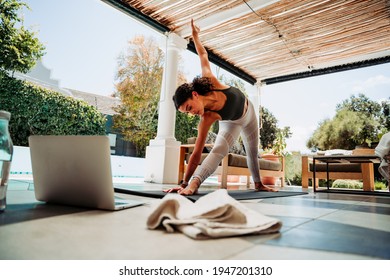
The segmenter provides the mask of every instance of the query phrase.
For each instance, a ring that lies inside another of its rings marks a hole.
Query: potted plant
[[[288,128],[284,128],[286,129],[281,129],[276,133],[276,137],[271,148],[266,150],[262,155],[261,153],[261,158],[263,159],[280,162],[280,157],[285,157],[288,153],[286,150],[287,145],[286,142],[286,138],[288,138],[290,134]],[[265,176],[261,178],[264,185],[275,185],[276,181],[276,177],[271,177]]]

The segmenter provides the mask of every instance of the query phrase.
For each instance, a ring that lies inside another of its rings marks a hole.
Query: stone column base
[[[149,145],[146,149],[145,176],[145,182],[167,184],[177,184],[179,163],[180,141],[163,139],[164,140],[155,139],[151,140]]]

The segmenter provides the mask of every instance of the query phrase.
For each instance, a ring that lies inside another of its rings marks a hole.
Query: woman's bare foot
[[[200,185],[200,183],[199,179],[195,178],[194,178],[187,187],[180,191],[177,192],[181,195],[193,195],[198,193],[198,189]]]
[[[255,185],[255,190],[258,191],[263,191],[274,192],[278,192],[278,190],[274,188],[263,185],[261,182],[256,182]]]

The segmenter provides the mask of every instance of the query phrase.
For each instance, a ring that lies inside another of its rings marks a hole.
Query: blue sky
[[[24,25],[37,32],[37,36],[46,47],[46,54],[43,58],[43,64],[52,71],[52,78],[60,81],[60,86],[102,95],[109,95],[113,93],[117,59],[121,51],[125,49],[128,41],[138,34],[162,40],[162,35],[110,6],[99,0],[24,0],[32,10],[24,10]],[[279,126],[290,126],[293,133],[292,138],[288,140],[288,150],[294,150],[307,151],[306,142],[321,120],[333,117],[336,105],[348,98],[353,94],[363,93],[373,100],[377,101],[390,98],[390,63],[376,66],[287,82],[261,87],[261,103],[275,115],[279,122]],[[199,74],[199,64],[196,56],[188,51],[182,53],[184,64],[184,71],[190,81],[194,75]]]

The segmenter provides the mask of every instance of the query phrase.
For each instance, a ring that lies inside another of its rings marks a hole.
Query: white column
[[[261,90],[261,83],[256,83],[255,85],[251,86],[248,90],[248,97],[249,99],[252,103],[254,107],[257,119],[259,122],[259,128],[258,126],[259,134],[259,142],[260,140],[260,131],[261,127],[260,110],[261,102],[260,98]]]
[[[248,90],[248,97],[254,106],[257,118],[259,121],[260,108],[261,104],[260,103],[261,85],[261,83],[256,83],[255,85],[251,86]],[[259,125],[260,127],[260,124]]]
[[[170,33],[166,37],[160,48],[165,52],[165,60],[159,106],[159,113],[157,133],[156,138],[150,141],[149,145],[146,149],[146,167],[145,181],[148,182],[173,184],[177,183],[178,177],[180,142],[176,141],[174,134],[175,132],[175,126],[176,110],[173,103],[172,98],[177,87],[179,52],[186,49],[187,41],[174,33]]]

